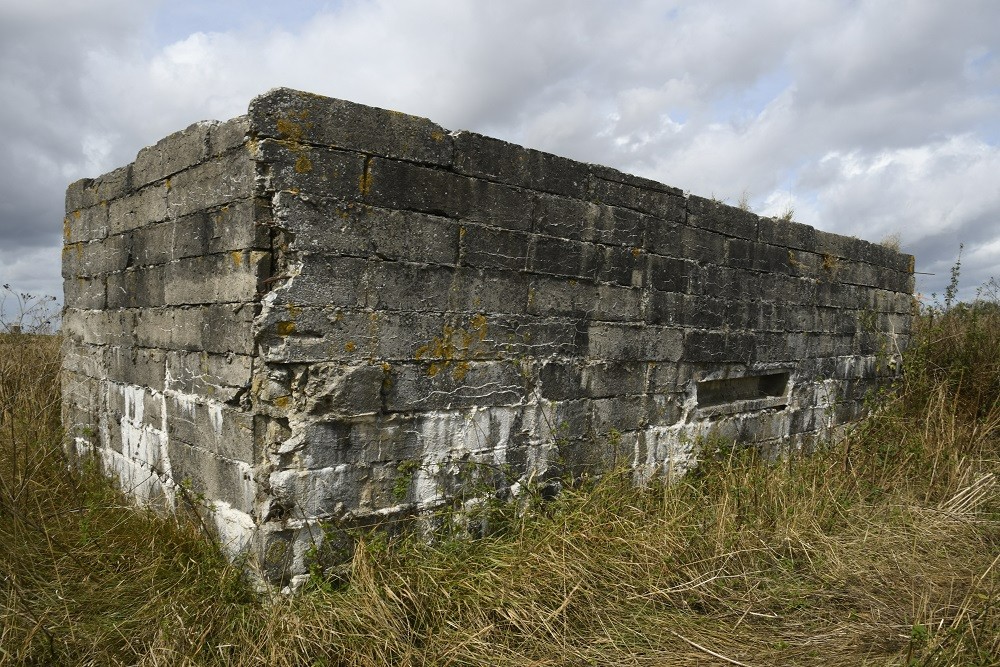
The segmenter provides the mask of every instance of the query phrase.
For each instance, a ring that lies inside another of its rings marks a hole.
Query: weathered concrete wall
[[[65,257],[66,300],[65,415],[74,446],[92,451],[140,497],[172,502],[180,482],[207,499],[221,534],[233,550],[250,548],[272,579],[301,572],[319,521],[356,522],[436,506],[472,484],[508,491],[527,481],[630,464],[639,478],[683,472],[697,459],[699,437],[711,434],[774,446],[797,446],[861,416],[865,392],[892,373],[910,329],[913,258],[870,243],[752,214],[654,182],[469,133],[451,133],[424,119],[280,88],[252,101],[247,118],[195,125],[141,152],[132,165],[68,188]]]

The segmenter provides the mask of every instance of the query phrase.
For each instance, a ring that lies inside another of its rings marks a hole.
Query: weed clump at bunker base
[[[1000,307],[980,302],[918,317],[902,380],[890,393],[872,398],[876,413],[845,438],[815,452],[766,461],[753,450],[707,440],[698,469],[675,484],[634,488],[627,472],[568,486],[552,501],[526,493],[521,503],[486,503],[488,534],[474,538],[442,514],[440,533],[431,539],[358,533],[350,567],[328,571],[318,548],[312,580],[296,597],[257,591],[217,551],[189,516],[162,517],[129,507],[88,461],[70,467],[59,447],[58,338],[23,334],[0,336],[0,664],[411,665],[643,665],[996,665],[1000,654]]]

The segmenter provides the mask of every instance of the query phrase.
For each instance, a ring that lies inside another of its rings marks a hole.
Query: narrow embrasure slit
[[[745,401],[779,397],[784,396],[789,378],[789,372],[777,372],[766,374],[704,381],[697,384],[697,403],[699,407],[710,407]]]

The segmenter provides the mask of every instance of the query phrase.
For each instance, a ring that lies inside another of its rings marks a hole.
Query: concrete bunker
[[[891,376],[910,331],[914,258],[877,245],[754,214],[651,181],[467,132],[449,132],[429,120],[286,89],[275,89],[253,100],[245,117],[196,124],[141,151],[131,165],[71,185],[67,192],[63,263],[65,292],[64,419],[70,448],[93,454],[139,500],[173,506],[181,483],[202,498],[226,548],[243,553],[276,582],[303,573],[320,525],[369,523],[446,504],[472,482],[504,493],[529,479],[599,471],[626,461],[639,479],[678,474],[695,463],[699,438],[712,433],[773,448],[808,444],[861,417],[865,393]]]

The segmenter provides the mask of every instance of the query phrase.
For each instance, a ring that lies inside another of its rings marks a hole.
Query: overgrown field
[[[715,442],[700,469],[675,485],[635,490],[622,474],[564,492],[557,500],[493,508],[491,535],[478,539],[447,535],[435,540],[361,538],[349,571],[329,580],[318,574],[304,592],[294,597],[256,593],[187,518],[160,518],[134,510],[91,468],[71,474],[59,447],[58,339],[17,334],[0,336],[0,664],[7,665],[916,665],[1000,665],[1000,307],[983,302],[921,317],[899,387],[853,435],[811,455],[793,454],[775,463]]]

